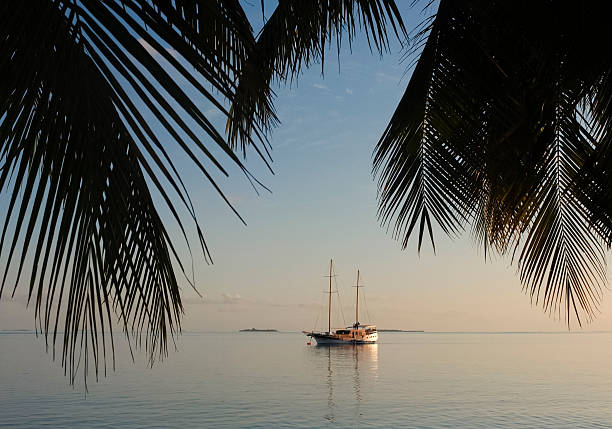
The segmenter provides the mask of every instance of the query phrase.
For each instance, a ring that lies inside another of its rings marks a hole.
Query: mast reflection
[[[360,419],[362,396],[362,379],[368,379],[377,378],[378,366],[378,344],[365,344],[363,345],[336,345],[330,346],[320,345],[313,348],[321,359],[317,359],[321,363],[325,359],[327,368],[326,381],[328,392],[327,401],[328,411],[324,418],[330,422],[335,423],[338,404],[336,397],[338,389],[342,390],[342,385],[347,385],[346,381],[350,380],[356,419]]]

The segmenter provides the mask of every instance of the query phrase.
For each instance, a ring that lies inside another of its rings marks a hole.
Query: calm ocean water
[[[439,333],[381,333],[380,344],[352,347],[308,347],[305,335],[294,333],[189,333],[179,338],[179,351],[152,369],[121,356],[118,370],[96,383],[92,381],[86,398],[82,388],[71,389],[57,362],[53,363],[43,350],[43,342],[30,334],[0,334],[0,426],[18,428],[34,427],[213,428],[292,428],[296,427],[373,428],[612,428],[612,333],[506,334]],[[138,354],[137,361],[144,362],[146,357]]]

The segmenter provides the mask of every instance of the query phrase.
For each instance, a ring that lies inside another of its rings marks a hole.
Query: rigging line
[[[373,319],[370,316],[369,309],[366,298],[365,293],[362,293],[361,295],[362,299],[366,312],[367,321],[371,323]]]
[[[363,307],[365,310],[366,321],[369,323],[371,323],[373,319],[372,320],[371,315],[369,311],[369,308],[365,291],[362,291],[360,297],[361,295],[361,300],[363,303]]]
[[[319,301],[319,305],[318,306],[319,310],[317,314],[317,318],[316,318],[313,330],[313,333],[317,328],[318,322],[321,316],[323,309],[323,301],[324,295],[321,295],[321,297]]]
[[[340,293],[340,288],[338,283],[337,276],[335,276],[334,279],[334,280],[336,287],[336,291],[338,295],[338,303],[340,308],[340,312],[342,317],[343,322],[343,326],[342,327],[346,326],[346,320],[344,316],[342,302],[341,304]],[[335,271],[334,270],[334,275],[335,275]]]

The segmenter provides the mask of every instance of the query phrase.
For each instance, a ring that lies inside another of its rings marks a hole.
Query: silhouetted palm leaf
[[[610,209],[607,148],[610,134],[610,55],[597,48],[596,40],[604,40],[603,3],[584,6],[569,2],[523,2],[479,1],[457,2],[441,0],[435,19],[427,21],[414,45],[424,46],[406,91],[375,151],[374,168],[380,179],[380,217],[384,223],[395,222],[395,233],[402,238],[404,248],[417,223],[419,227],[419,250],[426,226],[433,243],[433,220],[447,233],[458,233],[468,221],[473,224],[474,236],[488,249],[517,252],[520,277],[532,297],[548,311],[563,313],[569,325],[572,312],[581,324],[581,309],[589,320],[595,315],[605,280],[604,242],[610,244]]]
[[[150,189],[161,197],[189,244],[181,210],[186,210],[195,227],[206,259],[210,258],[190,197],[168,152],[168,139],[190,158],[223,199],[232,207],[214,180],[214,173],[228,175],[223,165],[230,164],[242,170],[250,181],[254,180],[228,142],[191,98],[194,92],[230,120],[230,141],[235,144],[237,136],[254,151],[267,163],[265,138],[273,116],[270,83],[276,78],[284,80],[323,55],[325,43],[332,34],[339,38],[345,28],[350,40],[360,19],[379,51],[386,45],[386,19],[403,31],[403,25],[393,1],[291,2],[282,0],[257,41],[238,0],[181,1],[141,0],[112,1],[90,0],[71,1],[35,0],[28,2],[11,1],[0,4],[0,191],[7,190],[10,197],[0,242],[0,253],[4,267],[0,297],[7,286],[13,293],[29,272],[28,300],[34,300],[37,326],[54,352],[58,333],[63,333],[62,361],[73,383],[81,362],[86,382],[91,359],[96,373],[107,365],[107,356],[115,356],[112,334],[113,312],[117,315],[127,336],[148,349],[151,362],[167,352],[167,341],[179,331],[182,305],[173,263],[187,276],[170,236],[158,214]],[[189,96],[177,82],[176,76],[188,82],[192,90]],[[253,67],[263,65],[262,79],[253,77]]]
[[[273,81],[284,82],[295,77],[303,67],[307,67],[320,61],[323,69],[327,44],[335,40],[339,55],[342,37],[347,37],[350,44],[357,29],[363,26],[369,42],[380,54],[388,48],[388,26],[390,24],[396,36],[403,37],[407,33],[394,0],[327,0],[297,1],[281,0],[259,33],[256,44],[240,74],[239,82],[227,127],[232,146],[245,151],[254,133],[262,139],[279,122],[273,106],[273,91],[271,87]]]
[[[149,193],[147,178],[161,195],[187,239],[187,235],[169,190],[173,191],[193,218],[206,258],[208,254],[197,219],[183,183],[164,146],[134,102],[139,99],[225,198],[200,159],[205,156],[213,168],[226,174],[220,162],[206,146],[211,143],[220,147],[229,161],[245,169],[222,137],[151,52],[151,48],[222,112],[226,110],[199,82],[198,74],[228,99],[233,95],[235,73],[243,62],[252,31],[238,4],[232,1],[179,3],[126,1],[122,3],[86,1],[76,2],[4,2],[1,6],[1,76],[0,136],[2,160],[0,189],[13,189],[0,241],[0,249],[6,258],[0,293],[7,284],[10,267],[16,267],[13,293],[20,282],[28,254],[32,265],[27,300],[34,299],[37,327],[48,337],[51,331],[53,349],[58,331],[63,331],[63,360],[73,382],[81,359],[87,377],[88,359],[93,359],[96,376],[101,363],[106,369],[107,345],[113,346],[111,312],[117,312],[126,332],[145,344],[152,360],[166,352],[168,338],[180,329],[181,301],[172,261],[183,268]],[[161,43],[184,56],[197,72],[189,72]],[[181,117],[188,115],[198,128],[189,127]],[[208,144],[197,136],[205,132]],[[175,107],[166,100],[173,99]]]

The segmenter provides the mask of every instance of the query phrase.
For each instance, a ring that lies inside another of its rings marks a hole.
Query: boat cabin
[[[377,338],[377,332],[376,325],[362,325],[357,323],[344,329],[339,329],[335,331],[335,335],[340,339],[346,341],[371,341]]]

